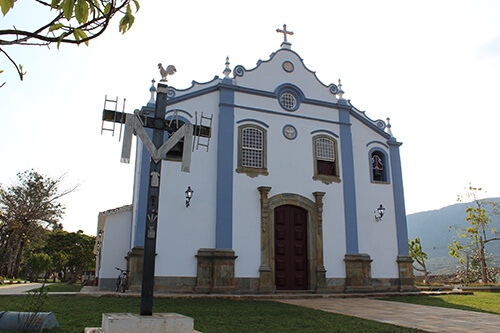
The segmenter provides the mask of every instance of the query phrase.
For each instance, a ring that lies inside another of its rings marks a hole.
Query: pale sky
[[[288,39],[308,68],[325,84],[336,83],[341,77],[346,99],[373,119],[391,118],[393,134],[402,142],[401,153],[407,214],[435,209],[455,203],[457,196],[469,182],[485,188],[490,196],[500,196],[499,158],[498,153],[500,110],[500,1],[486,1],[301,1],[143,1],[132,30],[122,36],[118,31],[118,16],[103,35],[86,46],[61,45],[60,49],[39,47],[6,48],[12,57],[23,65],[28,73],[22,83],[6,58],[0,55],[0,83],[7,82],[0,90],[0,183],[8,184],[16,178],[16,173],[31,168],[54,178],[66,173],[64,188],[79,184],[79,190],[65,198],[67,213],[63,223],[65,230],[96,234],[98,212],[132,203],[133,164],[120,164],[121,143],[109,133],[100,134],[104,97],[119,98],[119,109],[126,97],[125,111],[130,113],[148,103],[152,78],[159,82],[158,62],[176,65],[177,73],[169,79],[169,84],[180,89],[188,88],[192,81],[205,82],[222,75],[226,56],[230,56],[231,68],[241,64],[248,69],[254,68],[259,59],[265,60],[281,46],[282,35],[275,32],[285,24],[295,34]],[[17,1],[13,10],[0,20],[0,29],[27,29],[44,20],[44,16],[34,10],[37,6],[33,0]]]

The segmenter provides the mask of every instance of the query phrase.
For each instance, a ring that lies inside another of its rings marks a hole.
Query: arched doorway
[[[261,185],[258,189],[260,193],[261,211],[261,264],[259,270],[259,291],[263,293],[273,292],[280,289],[283,291],[291,287],[286,284],[278,287],[276,279],[276,264],[281,265],[276,260],[276,252],[281,250],[276,248],[276,238],[275,233],[281,231],[276,228],[275,223],[276,218],[282,218],[276,215],[284,214],[284,219],[295,219],[293,218],[286,218],[287,214],[298,214],[297,221],[301,220],[305,228],[300,231],[305,239],[305,247],[300,248],[305,254],[305,259],[301,259],[305,267],[305,277],[301,279],[303,284],[297,283],[293,290],[314,290],[321,293],[326,288],[325,269],[323,263],[323,246],[322,223],[323,201],[324,192],[312,192],[315,202],[299,194],[289,193],[282,193],[269,197],[270,187]],[[280,213],[281,208],[285,211]],[[278,214],[275,213],[277,209]]]
[[[277,290],[309,290],[308,268],[307,211],[300,207],[292,205],[282,205],[274,209],[275,243],[275,284]]]

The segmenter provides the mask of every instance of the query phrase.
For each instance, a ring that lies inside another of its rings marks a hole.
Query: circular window
[[[286,92],[281,95],[280,100],[282,107],[288,110],[295,110],[297,106],[297,101],[296,96],[289,92]]]

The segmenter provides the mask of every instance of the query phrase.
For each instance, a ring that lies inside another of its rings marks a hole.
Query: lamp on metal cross
[[[193,191],[189,185],[186,191],[185,190],[186,200],[186,208],[190,206],[190,202],[192,197],[194,193],[194,189]]]
[[[383,216],[384,216],[385,210],[381,203],[380,205],[374,213],[375,213],[375,218],[376,222],[380,222],[381,221]]]

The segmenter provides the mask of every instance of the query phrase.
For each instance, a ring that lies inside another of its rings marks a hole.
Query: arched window
[[[388,170],[388,161],[386,153],[381,150],[377,149],[372,149],[370,152],[370,159],[371,177],[371,181],[374,182],[389,183]]]
[[[261,127],[254,125],[244,125],[239,127],[239,138],[238,161],[238,165],[236,172],[241,173],[245,173],[250,176],[253,177],[260,175],[268,175],[267,168],[266,145],[266,131]]]
[[[313,137],[314,170],[313,180],[319,180],[330,185],[333,182],[340,182],[339,173],[337,142],[334,138],[324,135]]]

